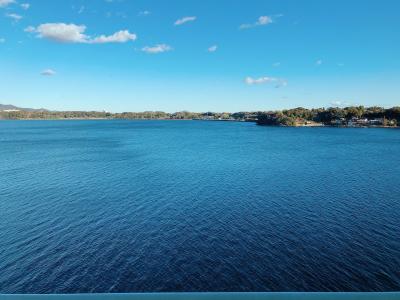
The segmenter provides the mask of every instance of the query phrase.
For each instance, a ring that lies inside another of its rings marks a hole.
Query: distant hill
[[[41,108],[40,109],[26,108],[19,107],[9,104],[0,104],[0,111],[26,111],[30,112],[39,111],[48,111],[48,110]]]

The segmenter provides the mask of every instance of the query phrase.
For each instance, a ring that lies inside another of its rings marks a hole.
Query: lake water
[[[251,123],[184,121],[4,121],[0,122],[0,293],[132,292],[145,291],[389,291],[400,290],[400,129],[288,128],[260,127]]]

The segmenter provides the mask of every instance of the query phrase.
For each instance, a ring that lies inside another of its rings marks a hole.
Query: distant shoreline
[[[300,107],[296,108],[277,111],[245,111],[232,113],[228,112],[196,112],[182,111],[171,113],[160,111],[130,112],[115,113],[92,111],[51,111],[43,109],[36,110],[20,108],[10,105],[0,105],[0,120],[120,120],[188,120],[211,121],[238,122],[253,122],[258,125],[267,126],[310,127],[320,127],[324,126],[333,127],[387,128],[400,126],[400,106],[391,108],[355,106],[342,108],[335,107],[325,108],[308,109]]]

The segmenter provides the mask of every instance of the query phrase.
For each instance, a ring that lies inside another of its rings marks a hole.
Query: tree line
[[[200,113],[185,111],[176,112],[172,113],[168,113],[161,111],[130,112],[115,113],[92,111],[53,111],[43,110],[37,111],[15,110],[10,111],[0,111],[0,119],[16,119],[14,120],[23,119],[230,119],[232,114],[224,112],[223,113],[209,112]]]
[[[338,124],[338,120],[344,124],[348,124],[348,121],[364,119],[369,121],[372,120],[376,120],[383,123],[381,125],[396,126],[400,123],[400,107],[385,108],[376,106],[372,107],[356,106],[342,108],[336,107],[327,108],[309,109],[299,107],[297,108],[279,111],[262,112],[258,114],[257,121],[259,124],[266,125],[280,125],[293,126],[307,122],[312,122],[321,123],[327,125],[331,125]]]
[[[309,109],[301,107],[276,111],[237,112],[233,113],[205,112],[200,113],[185,111],[170,113],[159,111],[133,112],[112,113],[108,112],[88,111],[49,111],[45,110],[37,111],[26,111],[22,110],[16,111],[0,111],[0,119],[189,119],[212,120],[224,120],[253,121],[263,125],[276,125],[295,126],[307,122],[316,122],[331,125],[338,121],[349,121],[355,119],[364,119],[369,120],[380,119],[388,125],[397,126],[400,122],[400,107],[385,108],[376,106],[372,107],[356,106],[341,108],[337,107]]]

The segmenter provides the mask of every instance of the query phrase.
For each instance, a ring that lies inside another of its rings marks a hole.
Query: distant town
[[[254,122],[259,125],[272,126],[325,126],[348,127],[398,127],[400,124],[400,107],[385,108],[376,106],[372,107],[355,106],[340,108],[336,107],[312,109],[298,108],[276,111],[271,111],[237,112],[233,113],[227,112],[203,112],[199,113],[195,112],[183,111],[172,113],[168,113],[160,111],[128,112],[116,113],[93,111],[52,111],[44,109],[21,108],[11,105],[0,105],[0,120],[52,120],[75,119],[116,119],[139,120],[188,120],[221,121]]]

